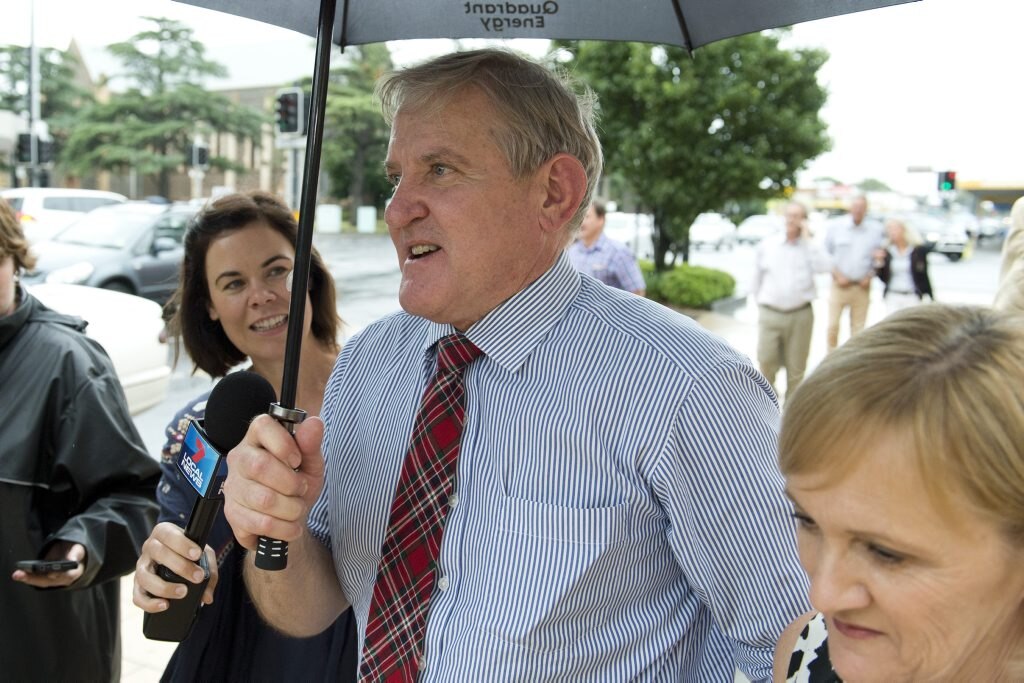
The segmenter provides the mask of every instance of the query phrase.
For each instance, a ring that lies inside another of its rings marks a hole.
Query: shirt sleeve
[[[784,482],[777,468],[775,450],[780,417],[778,405],[765,379],[749,364],[728,360],[713,367],[696,379],[677,415],[671,437],[659,461],[653,485],[669,519],[669,544],[689,583],[709,611],[718,628],[730,642],[735,663],[752,681],[770,680],[774,650],[779,635],[790,622],[808,609],[807,581],[797,558],[791,507],[783,496]]]
[[[615,250],[615,272],[620,284],[620,288],[630,292],[646,291],[646,284],[641,271],[633,254],[628,248],[623,245]]]

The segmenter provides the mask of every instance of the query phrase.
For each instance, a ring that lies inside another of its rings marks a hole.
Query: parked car
[[[931,247],[932,251],[945,255],[949,260],[955,262],[960,260],[967,249],[970,238],[962,225],[941,215],[925,213],[911,213],[890,216],[902,219],[907,226],[920,237],[924,244]]]
[[[27,240],[32,244],[49,240],[63,229],[86,213],[98,207],[122,203],[128,199],[123,195],[111,192],[81,189],[55,188],[35,188],[28,187],[8,189],[0,191],[0,196],[9,203],[20,220]]]
[[[164,325],[159,304],[142,298],[83,286],[63,284],[37,284],[28,286],[29,291],[45,305],[59,312],[81,317],[88,322],[86,334],[100,343],[110,357],[125,393],[130,411],[133,415],[164,401],[167,395],[171,370],[168,361],[168,346],[159,342],[159,334]]]
[[[182,241],[188,222],[197,209],[186,205],[166,205],[131,202],[96,209],[70,225],[51,240],[34,246],[38,261],[35,268],[23,276],[26,283],[63,283],[93,286],[142,296],[163,304],[177,287],[178,273],[183,256]]]
[[[717,250],[733,248],[736,237],[736,226],[726,217],[717,213],[700,213],[690,227],[688,232],[691,247],[711,247]]]
[[[604,234],[610,238],[626,245],[637,259],[653,260],[654,256],[653,231],[653,217],[648,214],[617,212],[608,212],[605,217]]]
[[[776,233],[781,233],[784,227],[783,216],[759,214],[749,216],[740,223],[736,230],[736,241],[741,244],[756,244],[764,238]]]

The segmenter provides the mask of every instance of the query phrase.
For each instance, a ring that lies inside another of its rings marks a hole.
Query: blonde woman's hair
[[[983,308],[934,304],[906,309],[863,331],[830,355],[803,382],[785,406],[779,444],[779,463],[782,474],[825,473],[840,479],[859,463],[881,433],[905,434],[912,445],[904,455],[916,465],[932,498],[941,506],[962,499],[1002,529],[1015,548],[1024,543],[1024,318]]]

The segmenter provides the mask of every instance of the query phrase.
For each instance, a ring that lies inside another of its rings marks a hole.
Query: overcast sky
[[[822,175],[850,182],[873,176],[903,190],[920,193],[934,186],[934,174],[907,173],[908,165],[956,170],[961,181],[975,180],[1024,184],[1024,54],[1019,45],[1024,24],[1024,0],[923,0],[914,3],[798,25],[794,30],[793,43],[826,48],[832,56],[820,75],[831,95],[824,113],[833,141],[833,151],[815,160],[801,177],[802,184]],[[216,58],[234,51],[249,53],[254,45],[263,45],[263,53],[280,54],[275,66],[283,70],[300,67],[311,53],[311,40],[284,30],[166,0],[35,0],[37,43],[64,48],[73,36],[86,50],[123,40],[147,26],[138,16],[167,16],[190,25]],[[30,0],[4,0],[0,33],[0,44],[28,43]],[[388,44],[398,64],[450,50],[450,41],[407,41]],[[248,74],[232,73],[239,82],[254,84],[269,66]],[[512,45],[538,53],[543,41],[512,41]]]

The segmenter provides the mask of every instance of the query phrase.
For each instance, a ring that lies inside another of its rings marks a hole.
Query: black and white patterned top
[[[786,683],[843,683],[832,668],[828,650],[828,634],[824,616],[819,612],[806,624],[796,641],[787,672]]]

